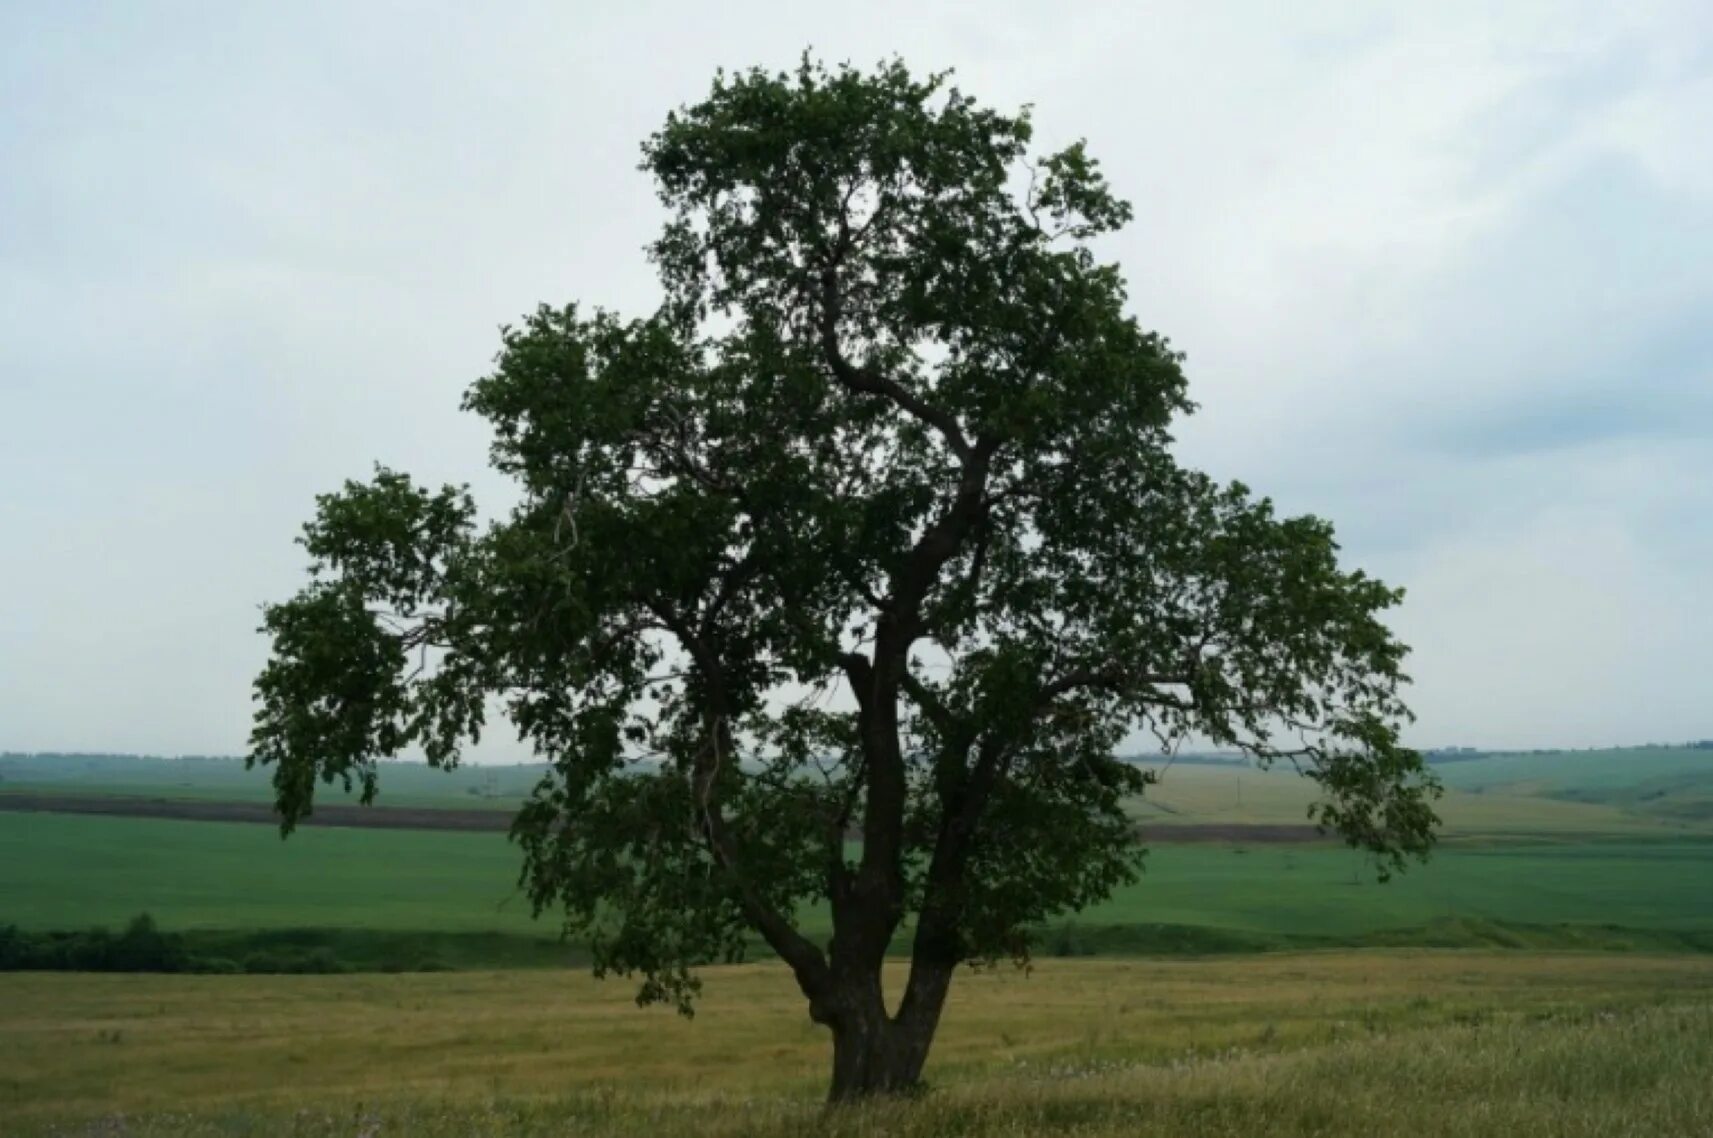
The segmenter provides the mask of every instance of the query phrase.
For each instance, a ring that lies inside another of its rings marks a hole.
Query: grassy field
[[[306,828],[284,843],[270,825],[0,812],[0,921],[38,930],[117,926],[146,909],[199,954],[241,962],[252,951],[328,949],[339,961],[406,975],[212,976],[0,973],[0,1134],[179,1136],[584,1135],[1107,1135],[1709,1135],[1713,1126],[1713,822],[1696,813],[1713,765],[1708,752],[1627,752],[1601,757],[1490,756],[1444,765],[1446,840],[1430,863],[1380,886],[1362,857],[1330,843],[1211,844],[1173,840],[1184,824],[1300,823],[1310,788],[1289,773],[1183,763],[1135,810],[1152,847],[1142,881],[1044,934],[1036,970],[961,976],[929,1073],[934,1089],[924,1101],[825,1114],[818,1108],[829,1050],[783,970],[769,963],[707,970],[708,1000],[695,1022],[634,1006],[630,981],[594,982],[515,891],[519,853],[498,833]],[[266,786],[229,763],[92,761],[83,768],[0,761],[0,792],[29,788],[258,801]],[[392,804],[503,807],[535,772],[452,775],[402,766],[388,773]],[[509,971],[409,972],[430,965]]]
[[[711,970],[702,1012],[693,1022],[631,1004],[628,986],[564,972],[321,977],[0,976],[0,1113],[7,1134],[272,1135],[850,1134],[1555,1134],[1707,1134],[1713,1123],[1713,959],[1410,952],[1304,953],[1208,962],[1045,961],[1029,975],[1009,970],[960,977],[928,1073],[935,1090],[922,1102],[825,1117],[819,1111],[829,1043],[809,1022],[786,971],[770,964]]]
[[[1614,943],[1666,948],[1675,942],[1648,933],[1700,934],[1713,948],[1713,841],[1606,842],[1448,846],[1429,863],[1380,886],[1360,856],[1333,845],[1262,844],[1242,849],[1208,844],[1162,844],[1150,852],[1143,880],[1077,917],[1069,951],[1134,952],[1275,947],[1295,943],[1360,944],[1400,937],[1439,944],[1512,943],[1563,945]],[[425,934],[442,939],[436,952],[451,963],[480,963],[557,933],[551,920],[535,922],[514,886],[520,854],[498,834],[306,828],[284,843],[271,828],[259,825],[0,813],[0,921],[40,930],[119,925],[139,911],[148,911],[168,929],[236,931],[314,929]],[[454,934],[503,934],[503,938],[458,942]],[[804,924],[821,931],[825,922],[807,913]],[[542,949],[533,960],[564,959]]]
[[[1463,793],[1614,808],[1632,816],[1690,825],[1713,823],[1713,750],[1661,748],[1497,756],[1466,762],[1448,763],[1439,768],[1446,785]]]
[[[1698,814],[1695,802],[1713,803],[1713,751],[1640,750],[1556,753],[1549,755],[1497,755],[1435,765],[1447,792],[1436,808],[1444,822],[1443,836],[1451,842],[1499,839],[1610,836],[1713,835],[1713,809]],[[1132,807],[1144,827],[1166,835],[1170,827],[1234,822],[1272,824],[1301,823],[1317,788],[1286,765],[1264,771],[1238,765],[1157,764],[1162,781]]]

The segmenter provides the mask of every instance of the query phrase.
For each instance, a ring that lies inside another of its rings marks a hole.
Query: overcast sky
[[[1138,219],[1108,250],[1128,271],[1136,314],[1185,350],[1198,414],[1179,431],[1184,460],[1335,520],[1349,560],[1409,589],[1395,627],[1412,646],[1417,744],[1586,745],[1713,736],[1713,9],[1702,0],[1592,4],[930,3],[175,4],[14,1],[0,5],[0,749],[241,753],[250,721],[249,681],[265,657],[257,605],[296,590],[304,563],[292,540],[317,494],[383,460],[429,481],[469,481],[491,501],[482,424],[456,411],[461,390],[492,361],[499,325],[542,302],[579,300],[643,314],[656,295],[641,249],[662,219],[636,149],[669,109],[702,95],[716,67],[789,66],[803,50],[865,64],[897,52],[917,69],[955,68],[961,87],[1005,109],[1033,103],[1043,147],[1085,137]]]

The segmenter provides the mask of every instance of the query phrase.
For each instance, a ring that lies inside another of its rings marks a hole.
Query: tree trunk
[[[916,1090],[938,1025],[950,970],[941,982],[930,982],[925,993],[914,982],[897,1017],[887,1016],[877,968],[875,975],[854,982],[848,977],[844,989],[817,1018],[832,1030],[834,1047],[833,1071],[829,1097],[831,1103],[849,1102],[882,1095],[904,1094]]]
[[[912,1069],[897,1041],[891,1024],[882,1020],[879,1024],[845,1021],[833,1026],[834,1058],[829,1101],[836,1103],[907,1091],[916,1085],[920,1072],[919,1068]]]
[[[913,1040],[903,1029],[883,1015],[875,1018],[867,1016],[842,1018],[832,1026],[834,1049],[832,1081],[829,1092],[829,1103],[849,1102],[876,1096],[906,1093],[917,1088],[927,1052],[926,1041]]]

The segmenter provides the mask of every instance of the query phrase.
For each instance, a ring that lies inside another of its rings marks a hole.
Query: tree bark
[[[834,1045],[833,1070],[828,1102],[848,1103],[878,1096],[905,1094],[918,1088],[938,1022],[947,986],[943,981],[926,986],[934,995],[931,1001],[922,1001],[919,985],[911,985],[918,998],[893,1018],[886,1014],[878,970],[871,975],[843,977],[829,998],[812,1004],[812,1016],[830,1028]]]

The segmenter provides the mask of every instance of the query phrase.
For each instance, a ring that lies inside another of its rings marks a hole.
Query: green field
[[[1360,856],[1334,845],[1262,844],[1245,848],[1210,844],[1160,844],[1150,852],[1142,880],[1076,918],[1078,951],[1150,951],[1174,943],[1157,925],[1202,930],[1187,947],[1265,947],[1274,943],[1362,943],[1404,930],[1419,930],[1426,943],[1481,943],[1498,926],[1586,926],[1530,935],[1573,945],[1602,932],[1713,934],[1713,841],[1584,842],[1448,845],[1430,862],[1381,885]],[[499,834],[306,828],[286,841],[263,825],[28,814],[0,814],[0,920],[36,930],[118,924],[142,910],[174,930],[343,929],[440,934],[500,933],[529,939],[553,936],[552,919],[535,922],[514,886],[519,854]],[[805,925],[823,927],[816,914],[806,914]]]
[[[1480,757],[1436,766],[1447,784],[1445,840],[1432,861],[1380,886],[1363,858],[1332,843],[1224,845],[1175,841],[1185,825],[1301,824],[1313,787],[1289,771],[1264,772],[1236,764],[1176,763],[1134,810],[1151,849],[1144,878],[1090,911],[1063,917],[1040,938],[1043,953],[1128,955],[1369,944],[1486,945],[1698,950],[1713,947],[1713,827],[1681,807],[1713,789],[1713,751],[1640,749],[1631,751]],[[38,931],[118,926],[144,910],[170,931],[190,934],[200,953],[240,962],[257,950],[325,947],[352,967],[501,967],[568,963],[581,958],[580,946],[559,944],[554,919],[533,920],[515,885],[520,855],[499,834],[306,827],[286,843],[268,825],[0,812],[0,923]],[[257,801],[266,798],[266,778],[232,760],[8,756],[0,760],[0,793],[23,789]],[[474,768],[446,773],[402,762],[386,769],[383,802],[503,808],[539,776],[539,767]],[[826,933],[823,915],[806,911],[799,920],[817,935]]]
[[[8,1135],[248,1136],[465,1138],[603,1134],[668,1136],[1037,1134],[1217,1136],[1292,1135],[1705,1135],[1713,1126],[1713,958],[1370,951],[1276,955],[1209,962],[1044,961],[1029,974],[1007,969],[959,977],[928,1072],[933,1088],[925,1101],[822,1113],[827,1037],[809,1023],[786,970],[765,964],[711,970],[701,1015],[688,1022],[663,1009],[636,1009],[625,985],[567,972],[317,977],[145,977],[15,974],[0,976],[0,1118]]]

